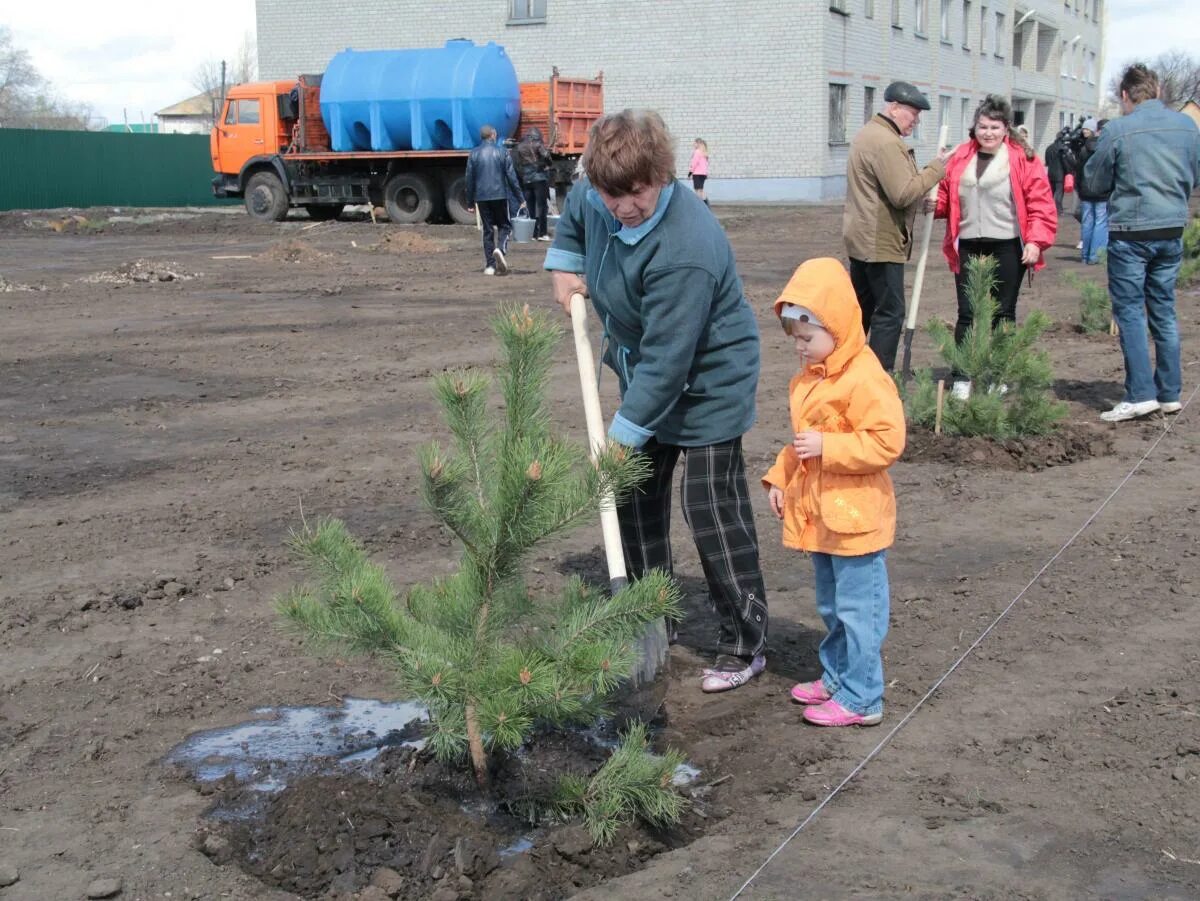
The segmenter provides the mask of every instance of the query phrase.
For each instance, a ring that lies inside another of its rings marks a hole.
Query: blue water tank
[[[442,48],[378,51],[345,50],[333,57],[321,81],[320,108],[334,151],[467,150],[479,143],[479,128],[486,123],[495,127],[502,141],[514,132],[519,117],[520,91],[515,69],[504,48],[492,42],[479,46],[468,40],[451,40]]]

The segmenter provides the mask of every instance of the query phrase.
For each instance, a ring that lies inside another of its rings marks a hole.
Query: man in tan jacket
[[[911,252],[913,221],[925,194],[944,177],[948,148],[939,148],[938,157],[918,172],[914,154],[903,139],[912,134],[922,111],[931,109],[928,99],[913,85],[899,80],[886,88],[884,111],[872,117],[852,140],[847,168],[847,191],[842,232],[850,261],[850,275],[858,300],[869,345],[885,369],[892,372],[905,315],[904,278],[903,267]]]

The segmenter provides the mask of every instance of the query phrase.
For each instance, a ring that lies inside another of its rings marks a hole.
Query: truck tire
[[[445,202],[446,210],[451,220],[458,224],[470,225],[475,223],[475,213],[467,209],[466,196],[466,179],[464,173],[447,178],[445,190]]]
[[[247,183],[244,196],[245,206],[250,216],[261,221],[281,221],[286,218],[289,206],[288,196],[279,177],[272,172],[261,171],[252,175]]]
[[[327,221],[336,220],[340,215],[344,208],[344,204],[306,204],[305,208],[308,213],[309,217],[315,221]]]
[[[390,220],[398,224],[416,224],[426,222],[434,209],[435,190],[430,179],[423,174],[413,173],[396,173],[384,185],[384,205]]]

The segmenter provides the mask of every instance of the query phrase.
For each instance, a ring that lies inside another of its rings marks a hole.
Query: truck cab
[[[226,192],[223,196],[238,196],[242,191],[241,174],[249,162],[256,157],[268,157],[286,151],[291,138],[290,129],[284,115],[295,83],[291,81],[239,84],[229,91],[219,118],[210,135],[210,150],[215,174],[214,187],[222,186]]]

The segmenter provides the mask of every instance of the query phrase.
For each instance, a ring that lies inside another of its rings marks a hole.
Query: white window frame
[[[994,42],[994,55],[999,58],[1005,58],[1005,48],[1006,44],[1003,35],[1006,23],[1006,14],[1002,12],[995,12]]]
[[[507,25],[538,24],[546,22],[548,0],[509,0],[509,15]]]
[[[875,86],[871,85],[864,86],[864,113],[863,118],[864,124],[870,121],[875,112],[877,90]]]
[[[913,4],[914,12],[914,34],[923,36],[927,36],[928,32],[928,0],[914,0]]]
[[[951,43],[952,39],[951,34],[951,12],[952,0],[941,0],[940,19],[940,38],[943,43]]]
[[[891,0],[891,21],[892,27],[899,29],[903,29],[902,19],[901,0]]]
[[[828,142],[831,146],[840,146],[848,143],[847,132],[847,107],[848,85],[844,83],[828,83],[828,103],[829,123]]]
[[[987,43],[988,27],[990,15],[988,6],[981,3],[980,10],[980,18],[979,53],[984,56],[987,52]]]
[[[875,0],[864,0],[864,17],[872,20],[875,16]]]
[[[962,48],[969,51],[971,46],[970,41],[970,26],[972,19],[973,8],[971,0],[963,0],[962,11]]]

